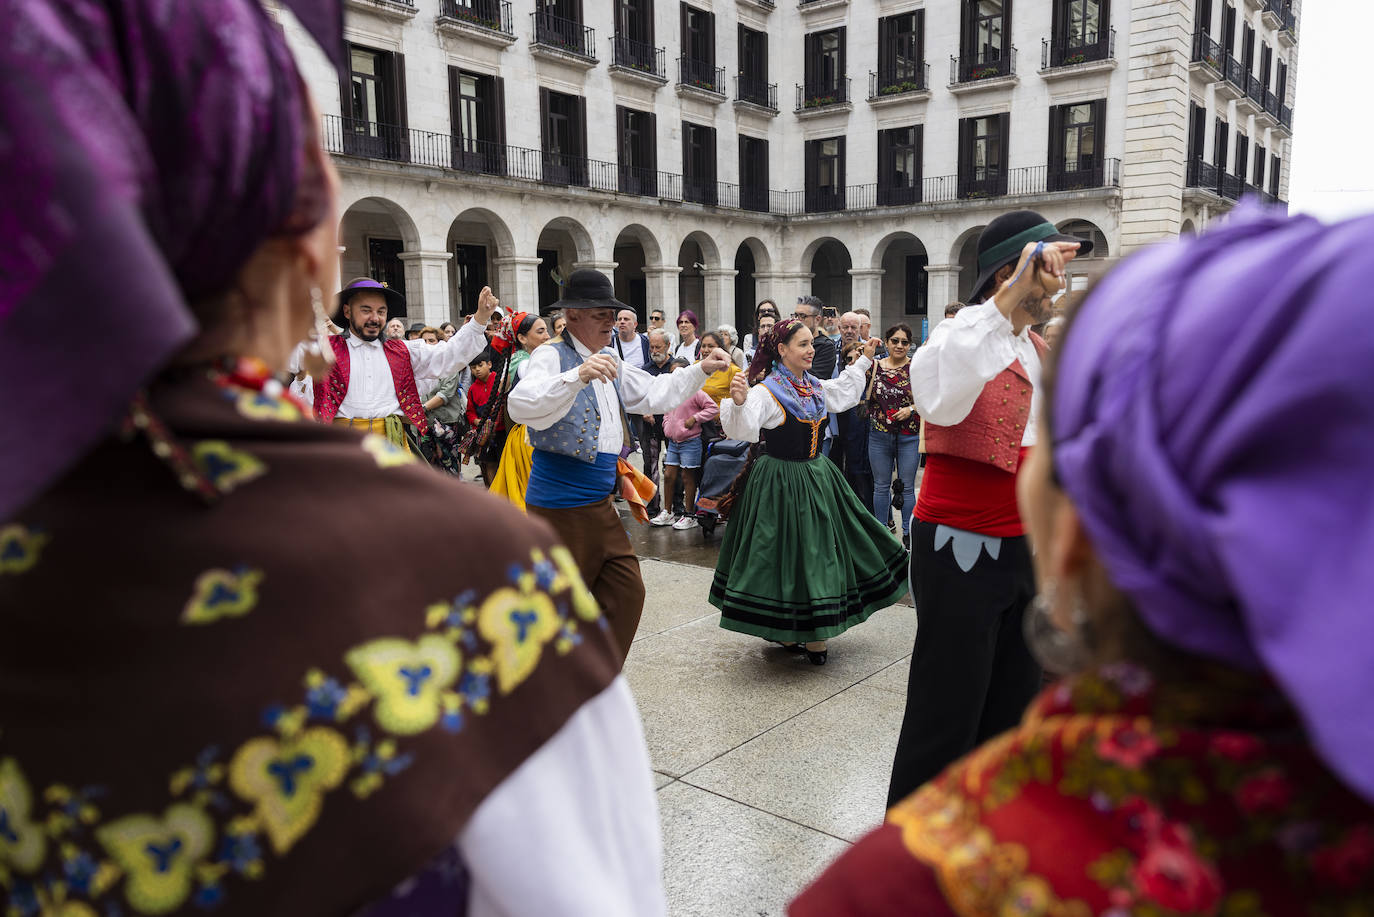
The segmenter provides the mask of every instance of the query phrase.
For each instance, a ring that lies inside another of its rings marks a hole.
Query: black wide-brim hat
[[[1061,233],[1055,226],[1038,213],[1026,209],[1004,214],[991,221],[979,235],[977,247],[977,264],[979,275],[972,289],[971,301],[978,301],[982,290],[1000,268],[1019,261],[1022,250],[1028,243],[1042,241],[1079,242],[1078,256],[1089,254],[1094,244],[1089,240]]]
[[[562,290],[562,298],[555,304],[555,308],[565,309],[592,309],[609,308],[618,310],[633,308],[615,299],[612,281],[599,271],[592,269],[580,269],[570,274]]]
[[[389,317],[396,317],[392,312],[405,311],[405,298],[400,292],[378,281],[365,277],[352,280],[337,295],[331,320],[338,326],[344,328],[349,327],[343,318],[343,306],[348,297],[354,292],[361,291],[381,292],[386,300]]]

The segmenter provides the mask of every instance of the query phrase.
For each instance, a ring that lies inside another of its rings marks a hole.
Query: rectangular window
[[[769,175],[768,140],[739,135],[740,206],[744,209],[759,212],[767,212],[769,203]]]
[[[1229,140],[1229,123],[1219,118],[1214,123],[1213,164],[1219,172],[1225,172],[1228,162]]]
[[[1011,0],[962,0],[961,53],[959,59],[958,80],[963,82],[1011,73],[1010,46],[1010,30]]]
[[[658,56],[658,49],[654,48],[653,6],[652,0],[615,0],[615,33],[613,43],[613,64],[661,76],[663,68]]]
[[[616,110],[618,125],[618,187],[621,192],[649,196],[657,196],[656,127],[654,114],[624,107],[619,105]]]
[[[1223,10],[1222,44],[1224,53],[1228,55],[1233,55],[1235,50],[1236,36],[1236,10],[1234,6],[1228,4]]]
[[[1062,66],[1106,59],[1110,50],[1108,18],[1111,9],[1108,0],[1055,0],[1050,66]]]
[[[897,205],[917,203],[921,200],[923,127],[919,125],[878,131],[878,183],[877,192],[879,205]]]
[[[776,107],[776,99],[771,96],[768,78],[768,35],[740,24],[738,28],[738,54],[737,91],[739,99],[768,107]]]
[[[997,115],[960,120],[960,151],[959,198],[977,198],[1005,195],[1007,190],[1007,162],[1009,131],[1009,112]]]
[[[1247,174],[1247,168],[1249,157],[1249,138],[1237,131],[1235,154],[1235,160],[1233,165],[1232,174],[1243,181]]]
[[[1279,60],[1277,68],[1277,75],[1275,92],[1279,99],[1280,104],[1286,104],[1287,95],[1288,73],[1288,65],[1285,61]]]
[[[1263,44],[1261,49],[1260,60],[1260,79],[1263,87],[1267,90],[1271,87],[1273,56],[1272,48],[1268,44]]]
[[[1048,190],[1057,191],[1101,187],[1103,183],[1103,159],[1102,150],[1103,122],[1105,118],[1105,99],[1091,102],[1057,106],[1050,109],[1050,150],[1048,168]]]
[[[450,66],[449,72],[452,136],[452,167],[458,170],[491,174],[505,174],[506,164],[503,78],[469,72]]]
[[[906,279],[905,292],[904,315],[913,316],[923,316],[927,314],[929,297],[928,290],[929,275],[926,269],[929,263],[927,254],[905,255],[904,262]],[[922,332],[918,324],[913,330],[918,337]],[[912,344],[919,343],[919,339]]]
[[[924,9],[879,19],[878,75],[878,95],[928,89],[924,64]]]
[[[540,88],[542,160],[542,181],[558,185],[586,185],[588,177],[585,102],[582,97],[564,94]]]
[[[845,157],[846,137],[839,137],[807,141],[805,148],[805,171],[806,175],[805,208],[807,212],[827,212],[843,210],[845,202]]]
[[[371,158],[409,161],[409,135],[406,119],[404,55],[350,44],[349,49],[349,72],[342,76],[341,97],[345,101],[343,114],[344,148],[348,154]]]
[[[1203,160],[1205,152],[1206,109],[1193,101],[1190,105],[1189,138],[1189,160],[1199,162]]]
[[[1253,73],[1254,66],[1256,35],[1255,31],[1248,23],[1243,26],[1243,39],[1241,60],[1243,72],[1247,77]]]
[[[847,100],[844,78],[846,73],[846,29],[842,27],[823,32],[807,34],[805,38],[804,69],[805,104],[831,104]]]
[[[694,124],[684,121],[682,125],[683,149],[683,200],[714,205],[717,201],[716,168],[716,132],[714,128]]]
[[[1210,35],[1212,26],[1212,15],[1213,11],[1212,0],[1197,0],[1195,7],[1195,18],[1194,31]]]
[[[716,84],[715,46],[714,39],[714,15],[683,3],[680,7],[681,16],[682,46],[680,81],[686,84],[721,90]]]
[[[1263,190],[1265,186],[1264,182],[1265,170],[1267,163],[1267,151],[1265,147],[1257,144],[1255,148],[1255,153],[1253,161],[1253,169],[1252,184],[1255,188]]]
[[[1281,172],[1282,162],[1279,156],[1275,155],[1271,157],[1269,173],[1269,190],[1270,194],[1277,198],[1280,194],[1281,182]]]

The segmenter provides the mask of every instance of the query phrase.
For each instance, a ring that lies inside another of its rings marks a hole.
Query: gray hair
[[[798,297],[797,304],[804,305],[816,308],[818,312],[824,308],[824,303],[820,298],[813,295],[804,295]]]
[[[665,344],[668,343],[668,338],[666,333],[660,329],[652,329],[647,332],[647,339],[652,343],[655,337],[661,338]]]
[[[718,327],[717,332],[728,336],[732,346],[737,345],[739,341],[739,336],[735,327],[729,324],[723,324]]]

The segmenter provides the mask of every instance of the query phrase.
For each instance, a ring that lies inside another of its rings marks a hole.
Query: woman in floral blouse
[[[872,499],[873,511],[880,521],[889,522],[891,514],[891,485],[894,465],[904,493],[902,520],[903,543],[909,550],[911,512],[915,504],[915,479],[919,466],[919,417],[915,412],[912,393],[909,355],[914,333],[909,326],[903,323],[889,327],[884,335],[889,355],[877,361],[870,392],[869,417],[871,428],[868,444],[869,462],[873,472],[874,490]]]
[[[985,744],[889,811],[885,825],[859,841],[791,905],[792,917],[874,915],[1224,915],[1346,915],[1374,913],[1374,648],[1374,513],[1373,334],[1349,332],[1368,323],[1367,251],[1374,243],[1374,216],[1330,227],[1255,209],[1205,237],[1143,253],[1109,275],[1069,320],[1044,385],[1039,440],[1019,479],[1020,510],[1035,544],[1040,593],[1027,615],[1028,638],[1049,668],[1077,674],[1046,689],[1018,728]],[[1275,428],[1301,449],[1273,450],[1269,441]],[[1038,270],[1035,282],[1052,293],[1060,279]]]

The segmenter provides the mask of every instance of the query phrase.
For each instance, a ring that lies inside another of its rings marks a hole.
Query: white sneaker
[[[672,525],[675,521],[677,517],[669,510],[665,509],[650,520],[650,524],[656,526],[665,526]]]
[[[674,530],[688,530],[697,527],[698,523],[695,516],[688,515],[684,515],[673,524]]]

